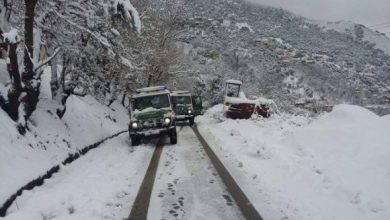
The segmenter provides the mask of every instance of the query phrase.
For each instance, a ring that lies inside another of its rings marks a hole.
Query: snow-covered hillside
[[[313,23],[317,24],[325,30],[323,31],[333,30],[350,35],[354,39],[368,42],[374,44],[375,48],[382,50],[388,55],[390,55],[390,38],[384,34],[374,30],[368,28],[362,25],[358,24],[348,21],[328,22],[324,22],[314,21]]]
[[[119,132],[127,129],[128,117],[127,110],[117,103],[113,103],[110,108],[99,103],[91,96],[82,97],[73,96],[69,97],[66,105],[67,111],[61,120],[54,111],[58,107],[52,100],[45,98],[41,98],[36,111],[33,114],[28,124],[29,129],[25,136],[20,135],[16,128],[16,125],[3,110],[0,110],[0,180],[0,204],[2,205],[10,196],[27,183],[44,174],[52,167],[61,163],[70,154],[75,153],[85,147]],[[41,97],[49,97],[48,91],[42,90]]]
[[[201,0],[197,1],[186,1],[187,14],[180,21],[176,28],[178,41],[183,42],[189,70],[186,76],[172,82],[173,87],[190,88],[196,93],[204,95],[205,99],[213,104],[221,103],[223,94],[224,80],[231,78],[239,79],[244,82],[243,88],[249,96],[260,95],[274,99],[283,109],[288,110],[294,105],[315,106],[325,106],[346,103],[365,106],[381,106],[381,110],[373,108],[377,113],[384,114],[390,113],[390,104],[387,97],[390,96],[390,77],[388,73],[390,69],[390,56],[386,53],[389,41],[386,37],[371,31],[358,24],[350,24],[347,33],[342,26],[343,31],[337,31],[332,28],[317,23],[279,8],[268,7],[250,4],[242,0]],[[295,84],[285,83],[286,79],[291,77],[295,78]]]
[[[381,220],[390,218],[390,139],[389,135],[390,125],[390,115],[380,117],[365,109],[357,106],[341,105],[336,106],[332,112],[321,115],[314,119],[301,116],[285,115],[274,115],[270,119],[248,120],[231,120],[222,116],[222,105],[217,105],[209,110],[202,116],[197,119],[199,129],[233,175],[265,219],[298,219],[302,220],[325,219],[352,219],[356,220],[360,219]]]

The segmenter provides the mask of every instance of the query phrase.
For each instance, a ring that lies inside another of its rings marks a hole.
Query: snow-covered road
[[[100,147],[93,150],[83,157],[68,166],[62,167],[60,172],[54,175],[51,179],[47,180],[43,186],[30,191],[26,191],[14,202],[12,207],[8,211],[8,215],[3,219],[12,220],[50,219],[63,220],[75,219],[79,220],[114,219],[123,219],[128,217],[132,205],[136,196],[154,148],[154,144],[152,143],[135,147],[129,147],[129,139],[127,133],[105,143]]]
[[[108,141],[98,148],[93,150],[70,165],[65,166],[42,186],[30,191],[25,191],[11,206],[5,219],[10,220],[45,219],[75,219],[79,220],[98,219],[124,219],[128,217],[155,147],[156,141],[151,141],[136,147],[130,147],[129,139],[126,133]],[[191,128],[187,126],[178,126],[178,145],[170,145],[166,139],[162,153],[152,194],[147,219],[244,219],[238,207],[221,180]]]
[[[159,168],[157,172],[155,185],[152,193],[148,216],[148,219],[219,219],[223,220],[234,219],[243,219],[240,211],[233,199],[226,190],[225,186],[215,170],[200,143],[189,126],[178,127],[178,145],[165,145],[161,156]]]

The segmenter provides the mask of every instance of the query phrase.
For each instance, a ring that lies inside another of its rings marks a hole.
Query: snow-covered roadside
[[[324,114],[315,119],[289,115],[275,116],[268,119],[258,121],[225,119],[221,114],[222,105],[214,107],[197,119],[199,130],[222,160],[264,218],[269,219],[311,220],[316,219],[369,219],[373,220],[390,219],[390,138],[389,134],[390,126],[390,115],[380,117],[361,107],[345,105],[336,106],[333,112]]]
[[[15,123],[8,117],[4,111],[0,110],[0,191],[0,206],[2,206],[7,199],[19,189],[32,180],[46,173],[47,170],[60,163],[70,154],[74,153],[86,146],[101,140],[127,128],[128,118],[127,110],[117,103],[113,103],[110,108],[99,103],[92,96],[80,97],[72,96],[67,99],[67,111],[62,119],[58,118],[55,112],[58,106],[48,98],[52,96],[44,88],[41,93],[41,98],[36,110],[33,114],[29,123],[29,130],[25,136],[21,136],[17,131],[15,127]]]
[[[128,217],[133,203],[145,173],[154,149],[152,144],[135,147],[129,147],[129,139],[127,134],[123,134],[105,143],[100,147],[92,151],[84,157],[76,161],[68,166],[62,167],[61,172],[57,173],[42,186],[22,194],[8,211],[8,215],[4,219],[10,220],[47,219],[81,219],[85,220],[106,219],[124,219]]]

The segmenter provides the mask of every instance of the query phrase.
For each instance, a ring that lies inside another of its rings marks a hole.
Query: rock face
[[[365,40],[365,32],[369,29],[357,24],[351,27],[353,31],[337,31],[280,9],[255,5],[239,0],[196,0],[198,1],[183,1],[186,11],[176,28],[178,41],[190,45],[191,50],[186,52],[186,61],[191,73],[177,84],[187,88],[192,86],[194,91],[202,94],[212,104],[221,101],[225,79],[232,78],[238,79],[244,82],[243,88],[249,97],[253,95],[262,95],[276,100],[282,108],[288,109],[296,104],[301,104],[315,106],[327,106],[339,103],[347,103],[363,105],[381,105],[381,113],[386,112],[383,108],[387,109],[388,104],[383,104],[383,96],[390,96],[390,57],[371,42]],[[191,78],[191,83],[185,82],[187,77]]]

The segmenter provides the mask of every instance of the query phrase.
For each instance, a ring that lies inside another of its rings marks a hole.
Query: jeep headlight
[[[171,121],[171,119],[169,118],[165,118],[164,121],[165,125],[169,125]]]
[[[133,129],[137,129],[139,126],[138,122],[133,122],[132,121],[131,126]]]
[[[188,111],[188,114],[192,114],[192,110],[190,108]]]

